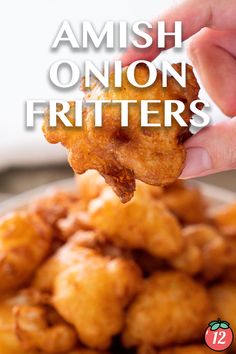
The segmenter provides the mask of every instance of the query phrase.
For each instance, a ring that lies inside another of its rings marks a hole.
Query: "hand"
[[[188,50],[191,59],[208,93],[225,114],[232,117],[236,115],[236,0],[185,0],[175,7],[173,7],[157,18],[155,22],[159,20],[164,20],[166,24],[166,31],[171,32],[174,30],[174,22],[178,20],[183,22],[183,41],[191,36],[191,40]],[[231,169],[236,169],[236,118],[207,127],[189,139],[185,144],[187,151],[187,155],[185,167],[180,178],[188,178],[205,175]],[[153,43],[152,47],[144,50],[129,48],[122,58],[123,65],[127,65],[133,61],[141,59],[152,60],[160,54],[161,50],[155,45],[156,35],[156,31],[153,29]],[[167,37],[166,46],[165,50],[174,46],[173,37]]]

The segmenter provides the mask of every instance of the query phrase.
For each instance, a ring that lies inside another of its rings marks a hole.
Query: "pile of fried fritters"
[[[137,181],[137,190],[132,200],[124,205],[96,171],[89,171],[77,178],[78,189],[72,192],[57,191],[53,194],[30,203],[28,207],[3,217],[0,222],[0,354],[82,354],[127,353],[150,354],[198,354],[211,352],[204,343],[204,333],[209,322],[219,317],[230,322],[232,329],[236,329],[236,203],[211,210],[196,186],[178,181],[167,187],[154,187]],[[231,348],[236,351],[236,344]]]

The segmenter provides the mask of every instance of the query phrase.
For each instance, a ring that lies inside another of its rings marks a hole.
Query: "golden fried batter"
[[[169,345],[184,344],[199,338],[203,335],[211,308],[210,302],[206,290],[202,285],[183,273],[175,271],[167,271],[165,272],[157,272],[145,281],[144,289],[135,299],[130,306],[126,318],[126,325],[123,332],[123,342],[126,347],[148,345],[161,347]]]
[[[33,350],[42,352],[46,354],[57,354],[66,353],[75,347],[77,340],[77,335],[75,330],[61,319],[51,308],[37,305],[27,305],[19,305],[14,308],[15,322],[15,332],[22,346],[27,352],[31,352]]]
[[[181,251],[183,240],[178,222],[174,216],[166,209],[162,203],[150,197],[149,193],[138,184],[136,193],[133,199],[129,202],[123,205],[110,189],[105,189],[102,193],[100,197],[94,200],[89,204],[88,211],[90,218],[91,225],[103,233],[110,240],[119,246],[132,249],[143,249],[156,256],[167,258],[171,257]]]
[[[199,188],[193,185],[184,183],[179,180],[174,183],[164,188],[161,198],[165,205],[177,216],[179,220],[185,224],[202,223],[206,218],[205,214],[206,206],[206,201],[204,200]]]
[[[182,117],[188,124],[192,114],[189,108],[191,102],[197,98],[199,87],[190,66],[187,66],[187,88],[182,88],[171,76],[168,81],[168,88],[161,88],[161,72],[158,71],[157,79],[152,86],[145,88],[136,88],[127,81],[127,67],[122,70],[122,88],[114,88],[114,73],[111,73],[109,89],[101,89],[98,84],[87,95],[86,99],[113,100],[150,100],[158,99],[162,101],[158,106],[159,114],[152,114],[148,121],[162,124],[162,127],[148,127],[142,128],[140,124],[140,104],[131,105],[129,111],[129,126],[121,129],[120,112],[120,104],[108,104],[104,106],[102,117],[103,123],[102,127],[94,128],[94,108],[90,104],[83,113],[83,128],[67,128],[60,121],[56,128],[49,128],[49,114],[45,114],[45,120],[43,129],[46,139],[51,143],[61,142],[69,151],[69,162],[76,173],[81,174],[90,169],[96,169],[112,187],[123,203],[132,198],[135,188],[135,178],[146,183],[156,185],[167,185],[177,179],[183,169],[185,158],[185,152],[182,141],[188,129],[181,127],[175,120],[171,127],[163,127],[164,115],[163,100],[178,99],[185,103],[185,110]],[[138,65],[135,72],[136,80],[141,84],[147,82],[149,72],[146,65]],[[75,121],[74,115],[75,105],[71,102],[71,109],[67,116],[71,123]],[[150,109],[157,110],[157,104],[150,104]],[[176,64],[176,69],[180,70],[180,65]]]
[[[87,208],[88,204],[92,199],[97,198],[101,194],[102,190],[109,187],[105,182],[104,178],[95,170],[88,170],[83,174],[79,175],[75,175],[77,187],[77,193],[80,199],[80,203],[77,203],[72,206],[69,211],[68,216],[58,221],[58,227],[64,239],[68,239],[73,234],[80,230],[90,230],[91,228],[89,224],[87,212]]]
[[[175,258],[171,262],[173,266],[190,274],[194,274],[201,272],[205,280],[211,280],[221,275],[225,267],[227,253],[226,243],[224,239],[217,231],[217,230],[209,225],[203,224],[187,226],[182,231],[184,239],[185,249]]]
[[[231,203],[233,204],[226,205],[220,208],[213,212],[212,212],[210,216],[211,220],[214,224],[223,234],[231,236],[236,236],[236,203]]]
[[[76,176],[76,181],[78,193],[78,195],[83,202],[87,205],[92,199],[96,198],[100,195],[104,188],[108,187],[108,185],[106,184],[104,179],[97,171],[93,170],[89,170],[84,173],[85,174],[77,175]]]
[[[171,258],[169,261],[172,267],[182,271],[192,276],[197,274],[201,272],[203,268],[203,256],[201,250],[198,246],[193,243],[186,240],[185,241],[184,246],[180,254],[179,254],[175,257]]]
[[[207,223],[198,223],[192,212],[195,202],[198,209],[205,204],[197,191],[178,182],[168,187],[155,187],[137,180],[137,190],[133,199],[124,205],[119,200],[97,171],[91,171],[78,178],[78,191],[73,195],[61,192],[40,200],[25,210],[8,215],[0,220],[0,290],[1,294],[0,301],[0,354],[101,354],[129,352],[140,354],[207,354],[211,352],[202,342],[207,324],[217,317],[230,322],[232,329],[236,332],[235,318],[236,311],[236,235],[234,225],[234,206],[224,207],[213,213]],[[67,243],[52,247],[57,235]],[[15,290],[27,284],[27,289]],[[205,220],[205,210],[203,206],[202,215]],[[183,194],[183,203],[178,201]],[[236,345],[232,348],[236,353]]]
[[[82,343],[91,348],[103,350],[109,347],[113,336],[117,334],[122,330],[125,319],[125,315],[124,310],[135,294],[140,290],[141,282],[140,272],[137,266],[132,262],[124,259],[118,258],[111,259],[99,256],[94,256],[89,259],[85,259],[83,263],[70,267],[65,271],[59,274],[55,280],[55,284],[53,302],[56,309],[64,319],[75,327]]]
[[[22,301],[21,296],[19,300],[18,296],[14,296],[14,297],[5,298],[0,300],[0,347],[1,353],[6,354],[26,354],[16,336],[14,333],[13,329],[14,321],[12,311],[13,306]]]
[[[57,223],[57,227],[61,236],[61,237],[64,241],[69,239],[72,235],[79,231],[83,231],[82,230],[86,231],[91,230],[91,225],[89,224],[89,220],[87,212],[87,202],[84,202],[84,200],[81,200],[80,202],[73,205],[70,209],[68,215],[64,218],[60,219]]]
[[[6,295],[0,299],[0,350],[1,354],[26,354],[26,351],[22,347],[20,342],[14,332],[14,327],[15,323],[13,314],[13,310],[15,306],[26,304],[30,302],[36,302],[41,301],[42,297],[38,292],[31,289],[27,289],[10,295]],[[36,351],[31,351],[30,354],[36,354]]]
[[[209,289],[209,293],[212,303],[215,308],[217,316],[216,318],[218,317],[229,322],[232,329],[235,334],[236,328],[235,320],[236,316],[236,283],[230,282],[223,282],[213,286]],[[232,345],[233,350],[235,351],[236,349],[236,342],[234,341]]]
[[[58,223],[60,219],[66,218],[69,212],[70,212],[70,208],[74,206],[79,204],[79,196],[75,193],[71,193],[62,191],[58,191],[53,193],[43,198],[41,198],[33,202],[30,206],[30,210],[36,213],[52,228],[54,236],[58,237],[63,239],[60,228],[58,227]]]
[[[156,257],[145,251],[141,250],[132,250],[131,253],[133,258],[137,264],[138,264],[142,271],[145,277],[148,276],[157,271],[164,270],[166,270],[169,265],[167,261],[167,260]]]
[[[51,292],[53,288],[55,279],[59,274],[73,265],[83,263],[86,258],[92,258],[97,254],[92,248],[86,247],[81,247],[81,243],[84,239],[83,232],[76,235],[69,240],[65,245],[59,248],[57,252],[53,254],[53,256],[48,259],[38,268],[32,283],[34,287],[40,290]],[[87,238],[93,238],[93,233],[85,233]]]
[[[51,229],[43,221],[40,217],[33,213],[23,212],[16,212],[5,217],[0,220],[0,291],[8,291],[19,287],[29,280],[33,273],[47,255],[51,244]]]
[[[107,242],[103,235],[93,231],[88,232],[80,231],[70,238],[70,239],[66,244],[61,247],[37,269],[32,284],[36,289],[43,291],[52,292],[55,279],[59,274],[73,265],[77,265],[92,259],[97,255],[115,257],[131,258],[127,251],[124,251]]]

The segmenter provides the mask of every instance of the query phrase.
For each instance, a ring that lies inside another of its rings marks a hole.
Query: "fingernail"
[[[191,147],[193,148],[188,148],[186,152],[187,153],[186,158],[184,170],[183,170],[181,176],[180,174],[180,178],[188,178],[195,177],[199,176],[205,172],[212,169],[212,162],[210,156],[207,151],[203,148],[197,147]]]

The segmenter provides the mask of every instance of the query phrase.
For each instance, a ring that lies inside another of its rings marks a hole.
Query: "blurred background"
[[[66,91],[57,89],[51,85],[48,79],[49,66],[55,61],[61,59],[69,59],[75,61],[82,69],[84,60],[91,60],[99,66],[106,59],[111,60],[119,55],[118,51],[109,51],[102,48],[98,50],[91,48],[85,51],[73,51],[66,47],[60,48],[56,51],[52,51],[50,47],[63,20],[69,20],[79,40],[80,38],[80,25],[82,21],[87,20],[93,23],[96,29],[100,30],[103,24],[108,20],[119,21],[127,21],[131,24],[139,20],[150,20],[154,18],[168,6],[172,6],[177,2],[170,0],[150,0],[145,3],[141,0],[117,1],[104,0],[96,1],[60,0],[54,1],[42,0],[38,1],[24,0],[19,1],[9,0],[0,4],[1,56],[0,74],[1,80],[0,151],[0,200],[4,199],[43,184],[56,180],[72,177],[73,173],[67,163],[65,150],[59,145],[51,145],[46,142],[41,131],[41,118],[37,118],[37,127],[33,129],[25,129],[25,103],[27,99],[72,99],[79,98],[81,94],[78,87]],[[236,172],[232,171],[202,178],[201,180],[236,191]],[[172,62],[183,59],[187,60],[185,43],[183,50],[170,50],[162,54],[156,61],[157,67],[164,58]],[[210,99],[202,86],[200,97],[211,102],[211,118],[213,123],[219,120],[227,119]]]

